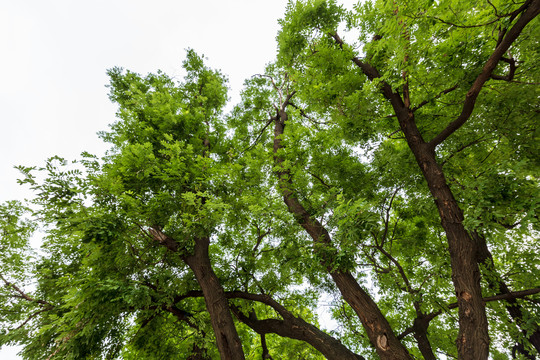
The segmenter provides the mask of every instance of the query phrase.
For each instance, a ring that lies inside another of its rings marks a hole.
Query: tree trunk
[[[529,0],[521,7],[519,17],[512,27],[503,33],[495,49],[471,87],[464,101],[461,114],[428,143],[424,141],[416,125],[413,112],[410,108],[410,100],[407,82],[403,88],[404,99],[385,81],[381,82],[381,91],[385,98],[391,103],[405,137],[428,184],[429,189],[435,200],[440,216],[442,225],[446,233],[451,258],[452,276],[459,307],[459,320],[460,328],[457,341],[459,359],[486,360],[489,353],[489,339],[487,319],[480,286],[480,273],[476,259],[476,245],[462,224],[463,214],[446,182],[442,169],[436,161],[435,148],[465,123],[472,113],[479,93],[504,54],[518,37],[526,25],[540,13],[540,0]],[[357,57],[353,57],[352,60],[371,81],[381,77],[377,69]],[[336,32],[330,35],[343,50],[344,44]]]
[[[208,248],[210,243],[209,238],[204,237],[195,239],[195,248],[193,254],[185,258],[185,262],[193,271],[203,293],[207,309],[210,315],[212,325],[220,354],[222,360],[243,360],[245,359],[240,339],[235,326],[224,291],[217,277],[212,268],[209,257]]]
[[[209,249],[210,241],[208,237],[202,237],[200,238],[195,238],[195,246],[192,254],[183,258],[184,262],[191,268],[202,291],[215,335],[219,352],[222,360],[241,360],[245,359],[241,343],[233,319],[229,310],[228,302],[224,294],[224,291],[216,275],[213,271],[209,256]],[[157,228],[149,228],[149,235],[156,241],[171,251],[176,253],[179,249],[179,245],[176,240],[170,237]]]
[[[386,360],[412,359],[407,350],[396,337],[388,322],[374,301],[360,286],[350,272],[335,270],[330,259],[322,259],[323,264],[329,272],[345,300],[354,310],[361,322],[371,343],[375,348],[380,358]],[[279,180],[279,187],[289,211],[294,215],[299,223],[312,238],[315,244],[331,245],[331,238],[329,233],[320,222],[312,217],[298,200],[291,189],[292,184],[290,170],[283,168],[283,159],[276,154],[282,147],[281,140],[288,117],[286,107],[294,93],[288,95],[287,100],[283,103],[274,120],[275,124],[274,131],[274,159],[278,169],[276,173]]]
[[[408,111],[404,114],[405,107],[398,108],[394,107],[402,130],[422,172],[439,211],[442,226],[446,233],[450,253],[453,281],[459,308],[459,332],[457,340],[459,359],[468,360],[476,360],[487,359],[489,354],[489,339],[487,318],[483,301],[480,283],[480,273],[476,257],[477,248],[475,243],[463,225],[464,216],[455,199],[450,189],[440,166],[436,161],[434,149],[424,142],[416,126],[412,112]]]
[[[399,340],[398,340],[388,322],[376,304],[369,295],[363,289],[349,272],[334,271],[330,271],[331,276],[339,289],[344,299],[353,309],[359,318],[367,334],[370,341],[375,348],[380,359],[412,359],[408,351]]]
[[[427,335],[427,329],[429,325],[429,320],[425,319],[425,314],[420,314],[421,317],[417,317],[414,322],[413,327],[413,335],[423,356],[425,360],[437,360],[437,359],[434,353],[430,342]]]

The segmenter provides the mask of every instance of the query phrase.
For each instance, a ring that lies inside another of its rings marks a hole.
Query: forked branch
[[[440,144],[463,125],[470,117],[474,109],[477,98],[485,83],[491,76],[498,63],[502,60],[503,56],[514,42],[528,23],[534,19],[540,12],[540,0],[532,0],[512,28],[507,31],[504,37],[497,46],[492,54],[485,64],[483,69],[469,90],[464,101],[461,114],[429,142],[429,147],[433,149]]]

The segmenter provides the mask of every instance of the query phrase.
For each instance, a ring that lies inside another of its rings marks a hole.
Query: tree
[[[468,3],[457,1],[364,2],[348,12],[333,1],[290,1],[281,24],[276,62],[246,81],[241,102],[228,115],[222,112],[227,100],[226,77],[204,65],[204,58],[189,50],[183,65],[187,75],[181,83],[160,72],[143,76],[118,68],[110,70],[110,99],[118,105],[118,121],[100,135],[112,148],[101,160],[87,153],[75,163],[52,157],[43,168],[19,168],[37,196],[26,207],[13,201],[1,207],[2,246],[0,344],[21,343],[24,358],[148,358],[233,359],[256,358],[401,359],[449,357],[463,359],[534,358],[540,350],[539,271],[538,249],[539,168],[537,139],[539,64],[538,27],[540,1]],[[332,316],[341,325],[331,332],[318,329],[317,306],[320,294],[333,294]],[[39,224],[45,235],[40,254],[33,254],[27,239]]]

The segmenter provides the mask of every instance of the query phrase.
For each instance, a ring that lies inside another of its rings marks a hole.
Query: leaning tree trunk
[[[381,81],[381,92],[392,105],[404,135],[428,184],[429,189],[436,203],[440,216],[442,225],[446,233],[451,259],[452,277],[459,306],[459,321],[460,327],[457,342],[459,359],[481,360],[489,358],[489,338],[487,320],[480,287],[480,273],[476,257],[476,244],[463,226],[463,214],[446,182],[443,172],[435,158],[435,148],[458,129],[465,124],[472,114],[477,98],[485,83],[492,75],[493,71],[503,56],[521,33],[525,26],[540,13],[540,0],[527,0],[515,15],[519,17],[511,27],[502,32],[496,47],[466,95],[461,114],[429,142],[425,142],[416,125],[410,100],[407,77],[404,73],[403,99],[386,81]],[[382,77],[377,69],[370,64],[354,56],[352,60],[371,81]],[[343,51],[344,43],[336,33],[329,34]]]
[[[222,360],[241,360],[245,359],[240,339],[235,326],[224,291],[216,275],[213,270],[210,262],[208,250],[210,242],[208,237],[204,237],[195,239],[195,248],[193,254],[185,258],[186,263],[194,273],[197,280],[202,290],[208,312],[209,312],[219,351]]]
[[[362,324],[370,341],[380,358],[384,360],[408,360],[412,359],[408,351],[397,338],[390,325],[370,295],[364,291],[350,272],[335,269],[329,258],[322,261],[341,293],[345,301],[352,307]],[[273,146],[274,158],[277,169],[276,173],[279,181],[279,187],[289,211],[294,215],[299,223],[312,238],[315,244],[331,245],[331,238],[329,232],[319,221],[312,217],[298,200],[290,188],[292,184],[290,171],[284,167],[282,158],[278,155],[278,151],[283,148],[281,139],[288,117],[286,110],[290,99],[294,96],[294,92],[287,97],[274,119],[274,142]]]
[[[209,256],[209,249],[210,241],[208,237],[195,238],[195,246],[192,254],[183,258],[184,262],[191,268],[202,291],[215,335],[218,348],[222,360],[244,360],[245,358],[240,339],[237,332],[222,286],[212,268]],[[165,234],[160,229],[150,228],[149,232],[153,239],[168,249],[173,252],[178,252],[179,248],[178,242]]]

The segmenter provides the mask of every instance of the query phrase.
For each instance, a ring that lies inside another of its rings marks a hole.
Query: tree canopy
[[[536,359],[540,351],[539,172],[540,21],[540,0],[466,2],[461,0],[361,1],[350,11],[332,0],[289,1],[277,38],[277,59],[245,82],[241,101],[227,112],[227,76],[205,65],[205,57],[189,49],[183,64],[186,76],[181,82],[161,72],[143,75],[120,68],[109,69],[109,98],[118,106],[117,121],[99,135],[111,148],[103,158],[86,153],[74,162],[53,156],[43,166],[21,167],[21,183],[34,189],[35,196],[26,203],[11,201],[0,206],[0,345],[21,344],[24,359],[450,359]],[[331,325],[321,319],[321,297],[331,297]],[[43,238],[40,249],[32,249],[29,241],[35,232]]]

